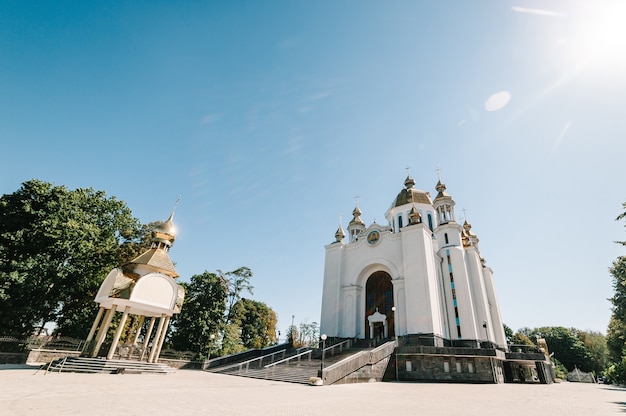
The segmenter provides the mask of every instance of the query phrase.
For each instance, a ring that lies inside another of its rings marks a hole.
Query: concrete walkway
[[[46,375],[42,372],[35,374],[36,369],[0,366],[0,412],[3,416],[24,415],[216,415],[348,415],[359,414],[403,415],[410,414],[503,416],[622,415],[626,414],[626,389],[613,386],[565,382],[551,385],[518,385],[512,384],[490,385],[386,383],[370,383],[315,387],[221,375],[181,369],[173,375],[101,374],[50,373]]]

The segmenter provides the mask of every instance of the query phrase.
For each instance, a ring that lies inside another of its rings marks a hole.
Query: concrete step
[[[302,384],[309,384],[312,377],[317,377],[319,371],[321,367],[321,358],[313,358],[310,360],[304,359],[299,362],[292,361],[268,367],[249,364],[248,368],[235,366],[231,365],[226,367],[212,369],[207,371],[228,375],[244,377]],[[362,349],[352,349],[344,349],[341,353],[325,356],[324,365],[326,367],[342,360],[358,352],[362,351]]]
[[[176,370],[162,363],[151,363],[127,360],[109,360],[102,358],[72,357],[66,357],[68,358],[56,360],[48,367],[48,371],[67,372],[96,373],[138,373],[169,374],[174,373]]]

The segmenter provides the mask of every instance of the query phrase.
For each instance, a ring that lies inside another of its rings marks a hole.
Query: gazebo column
[[[161,351],[167,332],[167,329],[171,318],[172,317],[168,316],[165,319],[165,321],[158,346],[158,349],[155,355],[153,362],[157,361]]]
[[[104,322],[101,326],[96,337],[96,344],[93,351],[91,355],[92,357],[96,357],[103,343],[115,312],[118,305],[113,304],[111,309],[107,310],[105,315]]]
[[[163,328],[165,321],[165,314],[162,314],[159,320],[159,324],[157,330],[157,331],[154,337],[153,343],[149,357],[148,362],[152,363],[154,359],[155,353],[157,352],[159,343],[160,341]]]
[[[112,359],[122,333],[130,310],[130,306],[126,306],[125,308],[117,329],[115,333],[114,338],[108,353],[107,359]]]
[[[132,343],[133,345],[137,345],[138,339],[140,335],[142,325],[143,325],[145,318],[143,315],[139,317],[139,319],[135,335]]]
[[[151,317],[150,323],[146,333],[142,347],[141,353],[139,359],[141,361],[142,361],[145,355],[145,353],[148,347],[151,334],[154,327],[154,324],[156,319],[153,315],[153,317]]]
[[[101,306],[99,310],[92,326],[89,333],[85,343],[85,347],[92,340],[98,326],[102,318],[105,308]]]

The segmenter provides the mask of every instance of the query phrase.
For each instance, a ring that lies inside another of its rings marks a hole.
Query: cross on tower
[[[407,171],[407,176],[410,176],[410,168],[412,167],[408,166],[405,168]]]
[[[181,195],[180,194],[175,202],[174,208],[173,208],[172,212],[175,212],[176,209],[178,204],[181,199]]]
[[[465,220],[463,221],[467,221],[466,211],[468,211],[464,208],[462,209],[464,217],[463,219]]]
[[[438,166],[435,170],[436,174],[437,172],[438,179],[440,182],[440,172],[441,170]]]

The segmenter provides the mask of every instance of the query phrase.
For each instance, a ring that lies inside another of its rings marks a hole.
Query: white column
[[[114,336],[113,341],[109,350],[107,357],[109,360],[113,358],[114,353],[117,346],[125,324],[130,310],[130,306],[126,306],[125,308],[117,329]]]
[[[166,336],[167,332],[168,325],[171,318],[172,317],[168,316],[167,317],[164,324],[157,351],[155,355],[154,362],[158,361],[159,356]]]
[[[154,325],[156,319],[155,317],[151,317],[150,323],[148,329],[144,338],[144,341],[142,347],[141,353],[139,359],[141,362],[143,359],[146,351],[148,347],[150,338]]]
[[[388,324],[386,318],[383,322],[384,328],[384,338],[388,338]]]
[[[141,329],[145,319],[145,316],[141,315],[143,316],[140,316],[136,331],[132,344],[135,345],[137,344]]]
[[[111,309],[106,312],[103,325],[101,325],[96,338],[96,346],[95,346],[91,356],[96,357],[103,343],[105,338],[111,322],[116,310],[117,305],[113,304]]]
[[[86,345],[92,340],[99,323],[100,323],[103,313],[105,308],[101,306],[99,310],[86,340],[85,345]]]
[[[160,341],[161,335],[163,328],[165,320],[165,315],[164,314],[160,317],[159,321],[159,324],[154,339],[149,357],[148,362],[152,363],[154,359],[154,357],[158,349],[158,344]]]
[[[369,324],[369,331],[370,339],[373,339],[374,337],[374,326],[373,322],[370,321]]]

